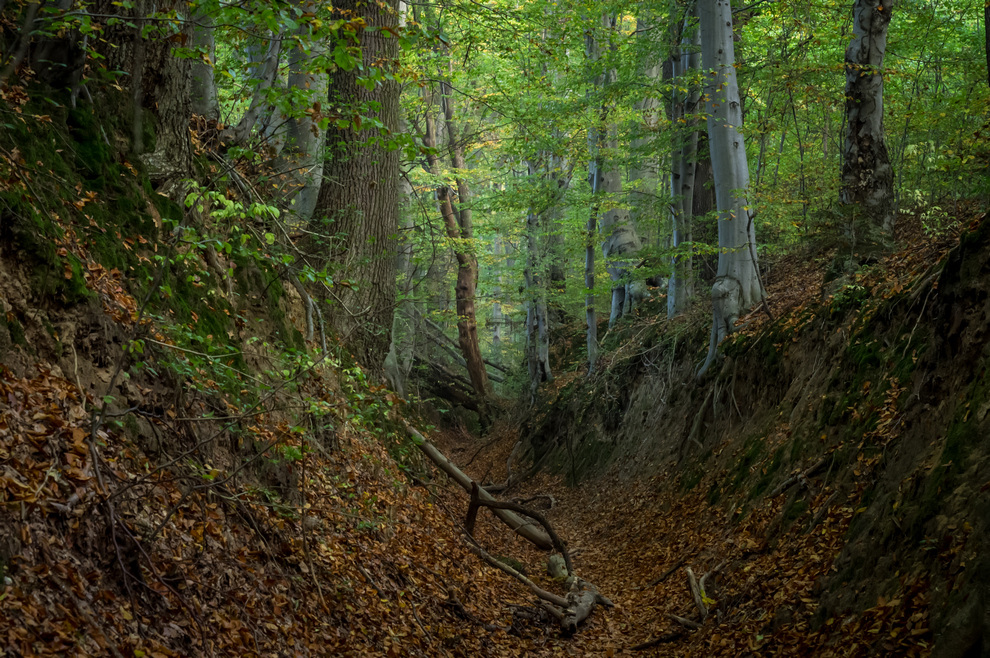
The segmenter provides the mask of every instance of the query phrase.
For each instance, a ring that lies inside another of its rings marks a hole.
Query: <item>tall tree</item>
[[[673,85],[671,119],[675,140],[671,163],[670,180],[672,227],[672,246],[676,252],[673,258],[671,276],[668,281],[668,317],[674,317],[687,309],[694,295],[693,260],[690,252],[684,253],[685,244],[690,245],[692,241],[694,202],[698,145],[699,141],[697,113],[701,90],[696,79],[700,69],[700,31],[697,26],[694,2],[686,8],[684,20],[680,24],[679,46],[672,55],[672,71]]]
[[[866,223],[854,222],[853,232],[880,232],[886,236],[892,235],[894,218],[893,171],[885,139],[883,89],[883,64],[885,55],[888,29],[895,0],[855,0],[853,7],[853,38],[846,51],[845,64],[846,127],[843,154],[841,202],[854,206],[853,213],[865,215]],[[854,235],[855,242],[870,244],[875,242],[873,236]]]
[[[326,139],[328,154],[323,171],[323,178],[311,224],[314,232],[326,237],[317,246],[322,256],[336,268],[335,281],[339,282],[330,293],[336,306],[328,320],[365,365],[378,369],[387,352],[396,296],[395,236],[398,226],[399,152],[389,143],[399,126],[399,84],[385,74],[395,65],[399,40],[394,36],[398,22],[397,0],[366,2],[362,0],[342,0],[334,5],[335,15],[348,20],[360,42],[360,67],[334,69],[330,75],[328,107],[333,114],[350,119],[331,122]]]
[[[488,377],[479,344],[475,306],[478,275],[478,262],[474,249],[473,220],[470,205],[470,189],[464,177],[466,170],[462,147],[458,140],[457,129],[454,119],[453,99],[448,96],[443,99],[443,112],[447,128],[451,160],[455,170],[457,196],[455,204],[454,192],[448,185],[440,184],[436,190],[436,198],[446,233],[455,255],[457,266],[455,289],[455,302],[457,317],[458,343],[480,408],[483,412],[488,393]],[[436,177],[441,176],[441,167],[437,152],[437,134],[432,102],[427,102],[425,122],[426,128],[423,140],[430,172]],[[452,94],[450,87],[444,82],[442,90]]]
[[[718,343],[732,331],[739,316],[763,298],[764,292],[759,276],[753,219],[755,215],[748,203],[749,174],[743,135],[738,131],[742,124],[742,112],[736,75],[731,6],[729,0],[699,0],[698,5],[701,34],[703,67],[706,72],[705,101],[708,117],[708,133],[718,212],[718,234],[719,256],[715,282],[712,289],[713,319],[709,352],[700,374],[706,371],[714,358]]]
[[[610,115],[610,108],[603,105],[601,132],[597,137],[597,160],[594,185],[595,192],[606,205],[600,216],[600,230],[602,237],[602,250],[606,266],[613,283],[609,324],[610,328],[625,313],[628,298],[630,311],[634,300],[631,291],[631,272],[636,263],[636,257],[642,246],[628,210],[621,200],[623,188],[621,167],[618,160],[618,125]],[[617,73],[610,63],[601,76],[603,96],[607,95],[616,82]],[[611,35],[616,30],[617,20],[616,16],[605,16],[602,23],[604,35]]]

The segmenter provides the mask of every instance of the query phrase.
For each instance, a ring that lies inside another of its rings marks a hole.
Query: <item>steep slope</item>
[[[611,338],[616,346],[600,375],[586,379],[579,369],[564,375],[535,409],[523,432],[535,456],[559,476],[541,476],[524,484],[518,495],[551,494],[559,501],[550,516],[582,551],[577,564],[618,602],[625,648],[642,643],[660,655],[981,655],[987,645],[987,516],[987,332],[990,221],[974,221],[947,257],[948,244],[901,236],[910,246],[855,274],[824,284],[821,266],[806,254],[784,260],[771,276],[773,320],[757,317],[724,346],[726,357],[714,374],[699,383],[693,376],[704,342],[704,323],[696,319],[635,322]],[[712,570],[704,593],[710,613],[700,630],[691,630],[668,615],[701,620],[684,572],[689,566],[699,577]],[[475,462],[476,475],[500,482],[512,437],[491,455]]]

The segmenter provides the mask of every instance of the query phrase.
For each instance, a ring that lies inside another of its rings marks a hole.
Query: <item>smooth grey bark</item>
[[[631,273],[638,261],[637,255],[642,245],[631,219],[629,211],[621,202],[623,189],[621,169],[615,158],[618,148],[618,130],[616,124],[607,118],[608,109],[602,111],[603,121],[598,138],[598,165],[596,169],[595,193],[601,195],[600,205],[604,201],[606,209],[600,213],[599,229],[603,239],[602,250],[608,272],[613,282],[609,328],[626,312],[627,293],[632,293]],[[615,69],[609,69],[604,74],[602,84],[603,91],[614,85],[617,77]],[[607,33],[616,29],[616,17],[604,16],[601,24]],[[630,311],[634,299],[628,294]],[[606,157],[602,157],[602,145],[606,151]]]
[[[601,163],[601,149],[603,141],[602,133],[607,120],[606,108],[602,107],[588,130],[589,160],[589,170],[588,174],[592,197],[592,201],[585,232],[585,257],[584,280],[585,285],[586,345],[589,370],[588,375],[595,373],[599,350],[597,334],[597,319],[594,290],[595,282],[595,259],[598,219],[600,203]],[[586,55],[589,61],[596,62],[600,56],[598,44],[593,33],[589,32],[586,36]],[[596,80],[595,87],[599,86],[601,80]]]
[[[636,155],[636,161],[630,169],[629,179],[630,187],[629,201],[630,209],[630,220],[641,238],[647,234],[646,219],[651,216],[656,205],[655,201],[659,178],[659,161],[656,152],[649,152],[651,136],[657,129],[661,104],[659,99],[653,96],[647,96],[636,102],[634,108],[641,121],[630,144],[632,152]],[[662,63],[654,61],[646,62],[640,73],[640,78],[650,87],[654,86],[662,73]],[[637,21],[637,34],[647,35],[653,26],[649,17],[639,17]]]
[[[414,251],[412,236],[415,227],[412,216],[407,210],[413,191],[408,179],[404,177],[399,181],[399,212],[401,217],[400,236],[396,258],[396,270],[398,277],[398,301],[392,323],[391,340],[388,353],[384,362],[385,373],[393,389],[404,399],[408,394],[408,379],[414,362],[417,322],[415,303],[413,293],[416,265],[413,259]],[[406,129],[401,122],[400,130]]]
[[[846,205],[855,205],[867,221],[863,228],[865,232],[881,232],[881,237],[892,235],[894,219],[893,171],[885,139],[883,115],[883,70],[888,28],[895,0],[855,0],[853,7],[853,38],[846,51],[845,59],[846,75],[845,93],[846,99],[846,128],[843,152],[841,202]],[[853,222],[853,240],[867,246],[876,241],[871,235],[856,235],[859,222]]]
[[[199,115],[210,121],[218,121],[220,117],[220,110],[217,89],[214,76],[215,52],[214,19],[212,11],[201,4],[192,16],[190,47],[198,54],[191,60],[190,87],[190,101],[193,114]]]
[[[749,175],[743,136],[738,130],[743,122],[736,75],[730,0],[698,0],[702,47],[702,56],[706,79],[705,102],[708,113],[708,133],[718,212],[719,256],[715,282],[712,289],[713,319],[709,353],[698,375],[706,371],[714,358],[718,343],[733,330],[737,318],[765,296],[758,270],[753,212],[748,205]]]
[[[250,82],[255,90],[248,108],[233,131],[233,138],[236,143],[246,143],[265,109],[268,92],[274,83],[277,75],[280,62],[283,37],[283,32],[272,36],[269,40],[263,56],[257,63],[255,70],[250,77]]]
[[[540,238],[544,234],[547,209],[531,207],[527,216],[526,228],[527,256],[524,277],[527,293],[526,338],[526,349],[530,388],[530,402],[535,402],[537,390],[541,383],[554,381],[549,361],[549,331],[545,276],[543,274],[546,269],[540,246]],[[538,163],[528,162],[529,175],[534,178],[541,175]],[[550,208],[556,206],[556,199],[552,198]]]
[[[701,59],[701,32],[694,20],[693,5],[683,22],[679,48],[672,59],[675,87],[671,114],[675,131],[679,133],[673,155],[670,177],[670,190],[673,200],[671,207],[672,225],[672,248],[683,251],[685,243],[693,242],[693,223],[697,157],[699,137],[696,116],[700,99],[700,89],[694,78],[700,69]],[[691,254],[678,254],[672,258],[672,272],[668,282],[668,317],[674,317],[685,311],[694,297],[693,260]]]
[[[295,107],[294,115],[285,122],[285,144],[282,154],[283,161],[289,173],[289,187],[287,199],[297,222],[306,223],[311,219],[316,206],[323,170],[323,153],[327,132],[319,129],[322,106],[328,95],[328,75],[324,72],[317,71],[314,62],[325,54],[326,47],[324,38],[315,38],[310,25],[304,22],[298,27],[294,46],[288,53],[288,72],[287,84],[288,90],[295,90],[303,96],[305,111]],[[309,0],[303,0],[300,4],[303,11],[315,13],[317,5]]]

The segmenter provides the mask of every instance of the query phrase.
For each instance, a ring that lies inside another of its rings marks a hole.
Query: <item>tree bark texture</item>
[[[328,153],[312,223],[315,231],[327,237],[322,252],[335,269],[335,280],[353,282],[334,286],[335,306],[330,314],[330,324],[365,365],[378,371],[387,352],[396,296],[395,279],[395,235],[398,227],[399,151],[385,146],[399,126],[399,86],[397,82],[381,80],[370,90],[359,84],[360,71],[335,69],[331,72],[328,99],[329,112],[346,117],[356,117],[356,113],[370,114],[384,126],[364,129],[356,118],[343,127],[331,122],[326,138]],[[398,40],[378,30],[365,30],[359,33],[364,76],[369,69],[394,66],[398,53]],[[397,24],[397,1],[374,3],[345,0],[334,5],[336,15],[347,18],[362,16],[369,27],[394,29]]]
[[[300,24],[295,36],[296,40],[288,54],[289,72],[287,82],[288,89],[302,94],[304,107],[296,107],[292,117],[286,121],[286,142],[282,156],[290,172],[288,196],[295,220],[302,224],[309,223],[316,207],[324,165],[323,151],[327,132],[319,129],[318,125],[322,114],[322,105],[328,94],[328,76],[315,70],[314,60],[325,55],[326,46],[322,38],[314,37],[311,26],[305,22]],[[304,0],[299,3],[302,11],[315,13],[317,8],[314,2]]]
[[[215,51],[214,18],[211,12],[200,6],[192,17],[190,47],[197,51],[190,64],[190,92],[192,112],[211,121],[218,121],[220,117],[218,94],[214,78]]]
[[[712,293],[714,317],[709,355],[703,370],[709,366],[717,344],[732,331],[739,316],[763,298],[764,293],[759,277],[753,216],[747,200],[749,177],[744,140],[738,129],[742,124],[742,114],[736,77],[731,8],[729,0],[698,0],[702,46],[703,66],[706,72],[705,99],[708,112],[709,144],[716,191],[716,202],[719,214],[718,225],[719,261]]]
[[[693,242],[694,192],[695,188],[698,145],[699,140],[696,116],[700,99],[700,88],[692,80],[701,67],[700,31],[694,20],[693,5],[683,23],[679,51],[673,59],[673,76],[675,80],[672,115],[674,129],[679,133],[673,156],[670,180],[670,189],[673,197],[672,210],[672,247],[676,250],[685,248],[683,244]],[[690,253],[676,254],[672,260],[672,272],[668,284],[668,317],[675,317],[687,309],[694,295],[693,260]]]
[[[595,193],[600,194],[607,207],[600,215],[599,228],[603,239],[602,250],[608,271],[613,283],[611,309],[609,323],[610,328],[622,316],[626,308],[627,293],[631,293],[630,273],[638,262],[637,255],[642,246],[628,211],[620,201],[623,189],[621,168],[615,161],[614,155],[618,149],[618,129],[614,123],[608,123],[608,108],[602,108],[602,124],[597,135],[598,145],[597,149],[598,163],[594,171],[597,178],[593,183]],[[616,72],[611,69],[604,73],[602,85],[603,90],[615,84]],[[604,16],[602,24],[606,32],[616,29],[615,17]],[[607,152],[607,157],[602,156],[603,145]],[[629,295],[630,307],[633,298]],[[596,45],[595,54],[599,52]]]
[[[465,360],[471,383],[482,409],[488,394],[488,380],[478,338],[475,303],[478,270],[477,259],[473,249],[473,234],[470,211],[465,214],[463,206],[464,198],[460,198],[461,209],[456,209],[452,197],[452,189],[442,184],[436,191],[437,202],[447,236],[451,242],[458,268],[455,285],[455,304],[457,316],[458,344]],[[435,151],[437,143],[436,124],[429,106],[426,115],[426,132],[424,136],[424,145],[428,150],[427,159],[432,175],[440,176],[441,167]],[[458,160],[455,155],[453,159],[455,168],[463,172],[463,167],[457,167],[457,162],[463,165],[463,156]],[[470,191],[463,183],[463,189],[469,201]],[[462,182],[457,182],[458,188],[462,190]],[[452,106],[448,104],[451,114],[453,119]],[[455,146],[451,144],[452,154]]]
[[[553,381],[549,360],[549,332],[545,280],[544,273],[546,269],[540,248],[540,238],[545,229],[546,211],[536,208],[531,208],[527,216],[526,232],[527,244],[527,257],[524,275],[527,293],[526,340],[526,347],[531,403],[535,401],[537,389],[542,382]],[[530,176],[536,176],[540,168],[531,162],[529,166]]]
[[[894,218],[893,209],[893,171],[885,140],[883,114],[883,70],[888,28],[895,0],[855,0],[853,8],[853,39],[846,51],[845,64],[846,128],[843,153],[841,200],[843,204],[856,205],[867,221],[867,230],[879,231],[888,236],[892,234]]]

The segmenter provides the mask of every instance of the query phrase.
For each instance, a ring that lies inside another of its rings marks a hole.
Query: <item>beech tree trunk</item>
[[[335,69],[331,74],[328,98],[329,111],[349,118],[356,117],[356,108],[371,108],[371,117],[381,122],[382,128],[368,127],[372,122],[350,121],[344,128],[333,121],[327,131],[328,156],[324,164],[323,178],[311,224],[314,231],[324,237],[317,246],[326,260],[335,266],[335,285],[331,293],[334,304],[327,318],[333,328],[365,365],[378,371],[388,350],[396,293],[395,235],[398,227],[399,150],[385,147],[399,126],[399,84],[391,80],[380,80],[370,90],[358,83],[359,76],[366,76],[371,68],[393,68],[398,54],[398,40],[379,31],[363,31],[359,33],[364,71]],[[334,7],[344,17],[362,16],[368,26],[394,28],[397,24],[397,1],[366,3],[355,0],[341,0]]]
[[[287,82],[288,89],[302,94],[304,107],[296,107],[293,116],[286,121],[285,135],[286,141],[282,156],[289,173],[290,187],[288,196],[295,219],[302,224],[309,222],[316,207],[324,165],[323,151],[327,132],[318,128],[328,90],[328,75],[316,70],[316,60],[325,54],[326,48],[323,38],[314,37],[312,27],[303,21],[296,32],[296,40],[288,55],[289,72]],[[299,4],[304,12],[316,13],[317,6],[309,0],[303,0]]]
[[[753,221],[754,213],[748,206],[749,175],[743,136],[738,130],[743,121],[736,76],[730,0],[698,0],[702,47],[703,68],[706,72],[705,99],[708,112],[708,133],[718,212],[718,234],[719,256],[715,282],[712,289],[713,321],[709,353],[700,374],[707,370],[714,356],[718,343],[733,330],[737,318],[763,298],[764,293],[759,277]]]
[[[853,7],[853,39],[847,49],[845,58],[846,74],[846,129],[843,152],[841,200],[843,204],[858,206],[852,212],[862,215],[867,222],[854,222],[853,230],[880,232],[882,237],[892,235],[894,219],[893,171],[885,140],[883,116],[883,70],[888,28],[895,0],[855,0]],[[869,245],[877,241],[869,235],[854,235],[854,241]]]
[[[214,21],[213,13],[200,5],[192,16],[190,47],[197,51],[196,56],[190,62],[190,85],[191,109],[193,113],[202,116],[209,121],[218,121],[220,117],[219,100],[214,76],[215,52]]]
[[[545,276],[545,259],[541,257],[540,240],[545,231],[545,220],[550,209],[531,207],[527,217],[526,229],[527,247],[527,257],[524,275],[527,293],[526,340],[526,347],[531,403],[535,401],[537,391],[540,383],[553,381],[549,360],[549,331]],[[531,161],[528,166],[530,176],[534,178],[540,174],[540,167]],[[545,182],[552,182],[552,172],[548,172]],[[550,208],[556,206],[556,198],[552,198]]]
[[[268,104],[267,99],[270,87],[274,84],[279,68],[284,33],[272,34],[267,42],[263,55],[252,71],[250,78],[250,83],[254,90],[249,107],[233,130],[233,138],[235,142],[243,144],[248,141],[254,128],[265,111]]]
[[[601,195],[600,205],[603,201],[607,207],[600,215],[599,227],[602,237],[602,250],[608,271],[613,283],[609,324],[610,328],[622,316],[626,307],[627,292],[634,292],[630,273],[638,262],[637,255],[642,246],[627,208],[621,202],[623,188],[621,169],[616,162],[615,155],[618,149],[617,126],[605,119],[598,135],[596,178],[593,184],[594,192]],[[603,91],[616,83],[616,70],[610,69],[604,73],[602,84]],[[606,32],[616,30],[616,17],[604,16],[602,25]],[[601,146],[607,148],[607,157],[602,157]],[[633,298],[630,294],[629,298],[631,311]],[[603,119],[609,112],[603,108]],[[595,52],[599,52],[596,45]]]
[[[677,146],[674,151],[670,179],[670,190],[673,197],[672,210],[672,246],[676,251],[672,263],[672,273],[668,283],[668,317],[675,317],[687,309],[694,296],[693,259],[690,253],[676,253],[693,240],[694,191],[695,187],[698,144],[699,140],[696,115],[700,98],[700,87],[692,80],[700,69],[701,53],[700,31],[694,20],[694,8],[692,5],[683,23],[679,50],[672,59],[675,88],[671,115],[674,129],[678,131]],[[677,91],[681,87],[688,91]]]
[[[604,141],[603,135],[607,120],[606,108],[602,107],[588,130],[589,152],[589,183],[592,196],[592,200],[585,232],[585,266],[586,344],[589,366],[588,375],[595,373],[599,349],[597,334],[597,319],[594,290],[595,282],[595,259],[598,217],[600,207],[602,155],[601,151]],[[586,35],[586,55],[589,61],[596,62],[600,55],[597,41],[593,33]],[[597,87],[604,76],[595,82]]]

